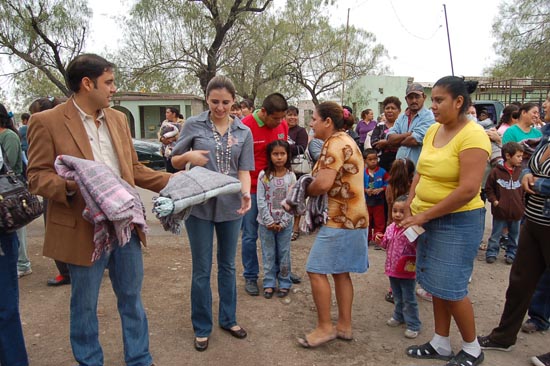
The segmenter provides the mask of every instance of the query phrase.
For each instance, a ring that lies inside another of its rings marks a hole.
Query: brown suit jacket
[[[94,248],[93,241],[93,225],[83,219],[82,214],[85,203],[79,191],[73,196],[67,196],[66,181],[57,174],[54,168],[54,161],[58,155],[67,155],[92,160],[94,159],[90,143],[85,128],[71,97],[67,102],[49,110],[34,114],[29,122],[28,135],[29,146],[28,150],[29,164],[27,171],[30,191],[48,199],[47,220],[43,255],[71,264],[86,266],[91,266],[91,259]],[[132,185],[159,192],[166,184],[171,174],[155,171],[140,164],[134,149],[126,116],[122,113],[110,108],[104,109],[105,118],[119,161],[122,178]],[[145,245],[145,235],[138,231],[141,240]]]

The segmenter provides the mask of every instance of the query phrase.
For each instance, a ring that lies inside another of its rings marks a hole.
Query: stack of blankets
[[[148,230],[145,220],[145,213],[143,204],[136,189],[112,171],[113,170],[103,163],[60,154],[54,164],[55,169],[60,176],[68,180],[74,180],[77,184],[85,202],[86,206],[82,214],[84,219],[94,225],[94,233],[93,242],[95,247],[92,257],[92,262],[100,258],[104,252],[112,250],[114,245],[124,246],[130,240],[132,231],[137,225],[145,234]]]

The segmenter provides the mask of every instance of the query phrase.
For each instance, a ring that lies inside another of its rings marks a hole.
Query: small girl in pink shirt
[[[395,308],[393,315],[386,323],[389,327],[396,327],[406,323],[406,330],[404,334],[406,338],[417,338],[421,325],[415,293],[416,282],[415,278],[416,248],[416,241],[411,243],[404,234],[405,228],[400,227],[399,225],[406,215],[406,205],[407,195],[402,195],[395,200],[392,209],[392,217],[393,221],[386,229],[384,236],[381,241],[380,246],[386,250],[387,254],[385,265],[385,272],[389,277],[394,299]]]

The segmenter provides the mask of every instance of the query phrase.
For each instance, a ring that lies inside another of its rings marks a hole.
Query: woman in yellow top
[[[352,340],[351,314],[353,298],[353,286],[349,272],[362,273],[367,272],[368,264],[367,248],[368,214],[363,190],[364,164],[361,152],[354,140],[343,130],[345,110],[334,102],[323,102],[317,106],[312,118],[311,125],[316,137],[324,141],[320,156],[312,172],[314,179],[307,188],[307,195],[318,196],[326,193],[328,197],[328,220],[320,229],[308,257],[306,268],[311,284],[313,297],[317,308],[318,322],[316,329],[297,341],[305,348],[315,347],[337,338],[344,340]],[[333,277],[338,308],[337,326],[333,325],[331,317],[331,289],[328,277],[329,273]]]
[[[409,201],[412,214],[401,223],[403,227],[422,226],[426,231],[417,240],[417,280],[424,289],[433,295],[433,307],[435,326],[435,334],[431,341],[422,345],[409,347],[406,352],[410,357],[449,360],[446,366],[473,366],[481,364],[484,357],[476,338],[473,308],[468,296],[468,283],[484,228],[485,209],[479,194],[485,165],[491,151],[490,141],[482,127],[467,118],[466,114],[470,101],[470,95],[475,89],[478,83],[451,76],[447,76],[437,81],[432,90],[432,110],[437,122],[429,128],[424,138],[422,151],[418,161],[416,174],[411,187]],[[463,349],[455,356],[452,351],[449,336],[451,317],[455,321],[463,339]]]

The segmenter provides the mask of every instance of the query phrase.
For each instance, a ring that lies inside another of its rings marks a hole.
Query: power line
[[[393,4],[393,0],[389,0],[390,4],[394,14],[400,25],[408,34],[418,39],[426,41],[433,39],[439,30],[442,26],[441,24],[437,27],[430,37],[427,37],[429,38],[419,36],[413,33],[407,29],[401,20]]]
[[[363,1],[361,4],[357,5],[357,4],[354,6],[350,8],[355,9],[356,9],[361,7],[366,4],[369,0],[367,0]],[[356,0],[356,4],[358,1],[360,0]]]

